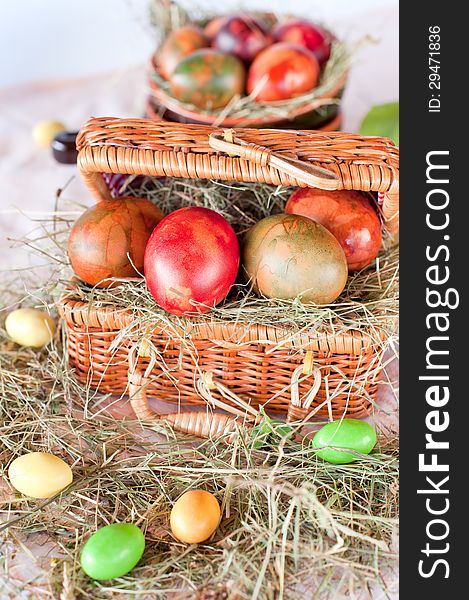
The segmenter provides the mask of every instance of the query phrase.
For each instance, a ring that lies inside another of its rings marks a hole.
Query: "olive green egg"
[[[243,267],[255,290],[265,297],[290,300],[297,298],[303,303],[328,304],[334,302],[344,289],[347,279],[348,271],[346,258],[343,250],[336,238],[323,226],[306,217],[293,214],[280,214],[266,217],[254,225],[246,234],[243,247]]]
[[[170,78],[170,89],[173,96],[182,102],[191,104],[201,109],[212,110],[226,106],[235,95],[244,93],[245,81],[245,68],[241,61],[235,57],[212,49],[203,48],[187,56],[177,64]]]

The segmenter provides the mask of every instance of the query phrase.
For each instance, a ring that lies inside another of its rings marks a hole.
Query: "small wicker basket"
[[[100,391],[120,395],[128,393],[137,416],[143,419],[159,418],[149,407],[147,395],[179,405],[178,413],[164,417],[184,431],[206,436],[231,432],[235,424],[231,417],[212,413],[214,407],[226,409],[240,419],[255,421],[258,407],[264,405],[269,410],[285,413],[290,421],[312,418],[360,417],[370,412],[377,390],[376,364],[381,364],[382,334],[375,330],[336,333],[326,330],[293,338],[289,329],[238,322],[218,322],[191,316],[185,335],[190,335],[193,352],[186,352],[179,341],[163,328],[150,332],[135,331],[135,336],[119,339],[120,330],[129,326],[133,318],[130,312],[111,306],[98,308],[79,298],[71,284],[59,301],[59,311],[67,326],[69,363],[79,380]],[[217,129],[208,126],[184,125],[139,119],[131,120],[96,118],[86,122],[77,139],[79,168],[83,179],[96,200],[101,201],[112,197],[101,173],[116,173],[218,180],[370,191],[380,193],[384,226],[394,234],[398,229],[398,150],[389,139],[366,138],[351,134],[245,129],[230,132],[231,141],[227,142]],[[180,411],[186,405],[204,406],[207,410],[197,413]],[[141,349],[144,335],[149,342],[155,353]],[[165,373],[158,362],[158,356],[164,356]],[[353,384],[359,379],[364,382],[360,387]],[[373,365],[373,377],[366,377]]]
[[[146,108],[148,118],[159,120],[164,119],[170,121],[186,124],[201,124],[225,127],[268,128],[300,128],[323,130],[334,130],[339,128],[341,118],[339,109],[341,98],[344,92],[347,79],[347,72],[343,73],[336,83],[323,93],[318,95],[314,99],[304,100],[301,104],[297,104],[286,112],[283,106],[285,102],[270,102],[270,111],[260,111],[257,116],[246,114],[242,116],[223,115],[224,111],[211,112],[199,110],[195,107],[181,103],[168,92],[155,78],[158,71],[154,58],[150,62],[148,82],[150,93]],[[277,115],[273,110],[277,104]]]
[[[343,66],[332,73],[321,83],[322,92],[315,94],[308,93],[296,98],[293,102],[279,101],[262,104],[254,102],[250,105],[243,104],[242,110],[235,110],[235,106],[230,106],[214,111],[201,110],[194,106],[180,102],[169,92],[167,83],[161,76],[154,56],[150,59],[148,69],[148,78],[149,96],[146,108],[146,116],[151,119],[171,121],[186,124],[195,124],[212,125],[221,127],[272,128],[282,129],[286,128],[307,129],[330,131],[339,129],[341,121],[340,105],[347,81],[350,58],[350,51],[340,44]],[[153,0],[153,9],[158,8],[158,12],[154,14],[154,23],[158,30],[162,41],[171,31],[185,24],[194,23],[202,28],[207,25],[208,19],[198,19],[194,22],[178,3],[161,0]],[[281,21],[288,19],[288,15],[251,11],[252,15],[258,17],[271,28]],[[335,35],[323,27],[331,42],[339,44]],[[254,115],[252,107],[256,107]]]
[[[243,119],[221,119],[219,123],[216,117],[205,118],[203,114],[192,111],[183,110],[179,107],[172,110],[171,101],[164,103],[157,100],[156,95],[148,97],[145,110],[147,118],[158,121],[168,121],[186,124],[211,124],[224,127],[256,127],[260,128],[271,127],[278,129],[297,127],[319,131],[336,131],[341,128],[342,116],[340,109],[333,104],[325,108],[326,112],[320,116],[316,108],[306,109],[296,116],[292,114],[287,118],[267,120],[260,118],[248,123]]]

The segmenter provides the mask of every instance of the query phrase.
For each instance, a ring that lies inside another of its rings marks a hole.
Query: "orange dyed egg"
[[[315,88],[318,82],[320,71],[320,66],[314,54],[304,47],[286,43],[277,43],[268,47],[257,55],[249,69],[247,81],[247,90],[248,94],[256,93],[255,98],[259,101],[276,101],[288,99],[308,92]]]
[[[178,63],[184,58],[199,49],[209,46],[209,41],[201,28],[194,25],[188,25],[177,29],[170,33],[157,53],[156,59],[160,73],[165,79],[169,79]]]
[[[83,213],[71,230],[68,247],[68,252],[72,267],[76,275],[89,284],[108,288],[113,282],[108,278],[119,278],[138,277],[138,271],[142,273],[145,247],[154,228],[163,217],[162,211],[146,199],[125,197],[100,202]]]

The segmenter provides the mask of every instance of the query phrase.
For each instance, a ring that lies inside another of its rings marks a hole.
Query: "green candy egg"
[[[193,53],[181,60],[177,65],[170,78],[171,93],[174,97],[183,102],[191,104],[201,109],[212,110],[223,107],[236,95],[244,93],[245,79],[245,69],[240,60],[233,56],[210,49],[204,48]]]
[[[344,464],[353,462],[358,458],[349,453],[334,449],[332,448],[342,448],[351,450],[363,454],[369,454],[375,445],[377,440],[374,428],[368,422],[355,419],[344,419],[331,422],[322,427],[315,435],[312,442],[313,448],[325,448],[317,451],[317,456],[328,462],[336,464]]]
[[[84,572],[90,577],[97,580],[107,580],[123,576],[133,569],[142,557],[145,547],[145,539],[143,533],[136,525],[129,523],[115,523],[101,528],[92,534],[82,549],[80,561]]]

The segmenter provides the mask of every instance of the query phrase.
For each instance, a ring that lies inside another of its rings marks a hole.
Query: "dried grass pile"
[[[7,465],[15,457],[30,450],[47,450],[59,455],[73,466],[75,480],[72,487],[50,502],[28,500],[12,492],[3,480],[1,494],[2,578],[6,590],[13,586],[17,572],[14,549],[27,535],[30,543],[43,532],[56,547],[46,589],[63,598],[161,597],[200,597],[199,590],[224,590],[229,598],[298,598],[303,585],[316,592],[305,597],[329,598],[332,590],[364,589],[369,584],[384,586],[383,574],[395,558],[392,534],[396,526],[398,460],[395,440],[382,440],[373,455],[351,466],[334,466],[317,459],[309,444],[283,439],[267,451],[251,450],[249,437],[241,430],[235,444],[192,441],[163,428],[144,429],[136,422],[103,416],[93,417],[100,407],[88,407],[89,419],[84,419],[84,403],[88,392],[76,385],[67,372],[59,341],[55,349],[39,353],[7,349],[10,344],[2,339],[0,358],[2,398],[1,435],[3,443],[1,458],[4,478]],[[116,521],[133,521],[145,531],[147,548],[142,562],[130,575],[109,584],[90,581],[80,570],[78,559],[82,543],[95,528]],[[186,547],[169,536],[168,518],[171,505],[183,491],[198,486],[214,492],[224,507],[224,519],[213,540],[200,546]]]
[[[396,565],[395,535],[398,509],[398,453],[396,439],[382,434],[374,453],[352,465],[335,466],[319,460],[307,439],[273,434],[271,445],[262,450],[253,448],[250,432],[240,427],[233,444],[196,440],[176,433],[160,422],[147,429],[131,418],[123,418],[124,402],[107,409],[112,399],[95,396],[92,391],[77,383],[67,368],[63,331],[58,331],[53,345],[41,351],[23,350],[9,341],[2,327],[0,331],[0,436],[2,440],[0,483],[0,589],[17,598],[23,589],[37,598],[217,598],[246,599],[367,597],[371,589],[387,590],[389,578]],[[299,330],[313,321],[334,323],[336,327],[386,326],[391,333],[395,327],[397,311],[397,250],[388,241],[377,267],[351,278],[340,304],[322,309],[256,299],[242,284],[209,318],[231,318],[240,312],[265,323],[280,319]],[[152,197],[165,208],[196,204],[215,207],[230,220],[238,232],[266,214],[280,211],[289,191],[258,186],[226,186],[222,184],[145,180],[135,193]],[[21,273],[12,273],[1,282],[2,306],[6,310],[15,303],[52,307],[70,274],[64,248],[69,228],[77,214],[60,199],[60,211],[38,224],[38,234],[27,242],[46,259],[48,276],[43,275],[25,289]],[[79,568],[80,546],[97,527],[116,521],[132,521],[143,529],[148,544],[142,561],[128,576],[111,582],[93,582]],[[45,502],[25,499],[9,487],[6,476],[8,464],[24,452],[44,449],[60,456],[73,467],[74,483],[57,497]],[[168,522],[171,505],[183,491],[200,486],[215,493],[223,508],[223,520],[213,539],[199,546],[186,546],[171,538]],[[163,319],[142,284],[132,283],[106,292],[81,286],[81,293],[92,301],[130,307],[152,319]],[[37,539],[43,540],[53,559],[42,559],[43,569],[18,569],[18,562],[25,563]],[[242,193],[245,202],[232,201]]]

